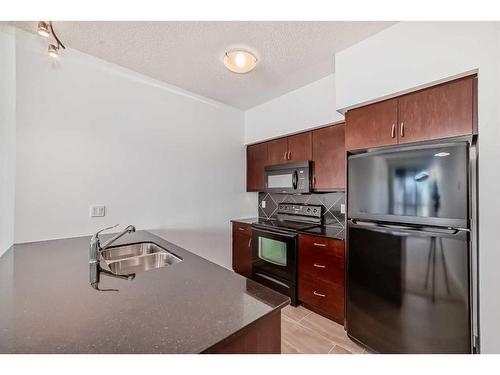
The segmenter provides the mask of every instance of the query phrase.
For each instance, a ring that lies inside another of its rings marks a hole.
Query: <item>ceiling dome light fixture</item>
[[[58,57],[58,52],[61,47],[64,49],[66,48],[62,43],[58,37],[55,32],[51,21],[48,22],[44,21],[39,21],[37,27],[37,31],[39,35],[46,37],[52,36],[55,40],[57,44],[52,44],[52,43],[48,45],[48,54],[53,57]]]
[[[224,64],[226,68],[232,72],[240,74],[248,73],[254,69],[257,63],[257,59],[254,54],[244,50],[233,50],[225,53],[224,60]]]

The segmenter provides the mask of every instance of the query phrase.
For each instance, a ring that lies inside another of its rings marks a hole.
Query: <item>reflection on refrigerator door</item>
[[[413,230],[398,230],[389,228],[367,227],[350,223],[347,328],[349,335],[375,351],[389,353],[470,353],[468,254],[468,232],[435,234]]]

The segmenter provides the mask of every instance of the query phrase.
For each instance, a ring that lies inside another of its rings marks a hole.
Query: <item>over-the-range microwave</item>
[[[272,193],[296,194],[311,193],[311,161],[302,161],[300,162],[296,162],[283,164],[264,166],[265,171],[266,191]]]

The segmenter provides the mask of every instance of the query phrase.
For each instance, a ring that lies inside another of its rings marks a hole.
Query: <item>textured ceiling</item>
[[[65,45],[179,87],[242,109],[247,109],[333,73],[333,57],[335,53],[395,23],[393,22],[198,22],[62,22],[54,22],[54,28]],[[259,62],[255,70],[245,75],[239,75],[229,72],[222,64],[224,52],[235,48],[248,49],[257,55]],[[15,26],[35,33],[36,22],[14,22]]]

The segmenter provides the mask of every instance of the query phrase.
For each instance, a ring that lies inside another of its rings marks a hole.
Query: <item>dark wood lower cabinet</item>
[[[252,266],[251,232],[251,227],[249,224],[237,223],[233,223],[232,238],[232,267],[234,271],[248,278],[251,278]]]
[[[281,310],[277,310],[255,322],[255,323],[223,341],[206,350],[204,353],[211,354],[281,354]]]
[[[319,236],[299,235],[299,300],[308,308],[335,321],[340,324],[344,325],[345,307],[345,260],[344,241],[331,239]]]

